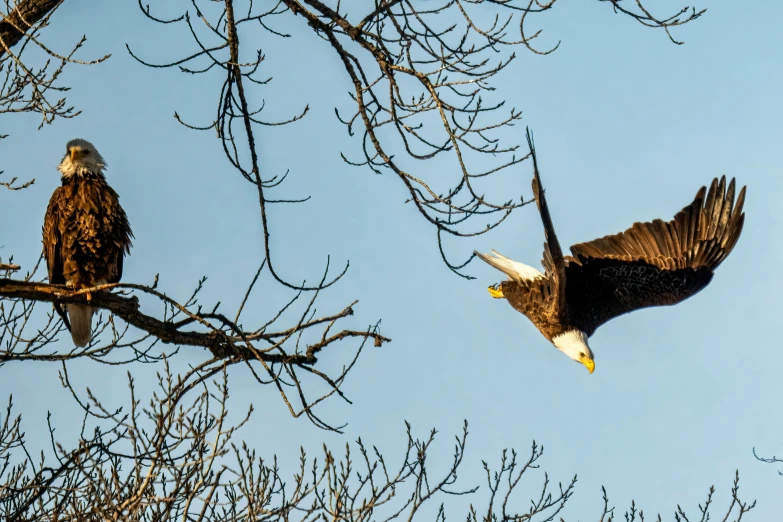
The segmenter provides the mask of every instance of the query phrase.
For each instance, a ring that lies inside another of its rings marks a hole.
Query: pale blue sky
[[[526,124],[535,132],[542,176],[560,241],[564,246],[623,230],[635,221],[672,217],[711,178],[725,174],[748,186],[745,233],[708,288],[680,306],[639,311],[606,324],[591,339],[597,366],[593,376],[554,349],[525,318],[485,292],[500,274],[476,262],[467,269],[478,280],[456,278],[440,261],[433,229],[415,212],[397,178],[344,165],[338,151],[358,153],[359,142],[350,140],[334,116],[334,106],[348,107],[349,81],[330,49],[318,38],[260,39],[272,84],[255,92],[253,102],[266,101],[269,118],[293,114],[309,103],[312,112],[295,126],[259,129],[259,152],[267,175],[292,171],[279,197],[314,196],[305,206],[272,208],[273,243],[280,272],[290,280],[317,279],[329,253],[335,266],[352,262],[346,278],[320,301],[319,311],[328,312],[359,298],[356,315],[345,324],[359,329],[382,318],[382,330],[394,343],[365,351],[345,386],[352,407],[332,400],[319,412],[334,423],[348,422],[345,435],[325,433],[288,415],[275,390],[254,384],[242,368],[232,372],[234,410],[252,401],[257,413],[243,436],[265,455],[280,454],[283,465],[293,464],[299,445],[315,453],[324,441],[336,449],[359,436],[384,450],[395,463],[404,440],[404,419],[422,436],[433,426],[442,432],[435,463],[450,457],[452,438],[466,418],[472,426],[461,484],[484,484],[480,459],[497,462],[501,448],[515,447],[524,454],[533,438],[547,447],[542,465],[556,481],[580,475],[567,520],[589,520],[601,510],[600,485],[607,486],[613,505],[625,509],[632,498],[648,512],[670,516],[677,503],[693,512],[714,483],[719,507],[726,505],[735,468],[740,468],[743,498],[760,500],[754,520],[772,520],[780,512],[781,479],[774,468],[755,462],[750,449],[782,454],[780,306],[783,211],[778,207],[783,184],[777,166],[783,163],[780,141],[783,37],[779,29],[783,6],[777,2],[709,2],[706,16],[674,32],[684,45],[673,46],[664,35],[612,14],[608,4],[562,0],[551,13],[532,22],[544,28],[543,43],[563,40],[560,49],[546,58],[526,52],[496,80],[499,95],[524,112],[523,122],[504,135],[520,142]],[[66,2],[44,39],[59,50],[88,32],[83,58],[114,53],[105,65],[67,69],[68,98],[85,113],[35,132],[36,118],[4,116],[0,130],[0,171],[37,182],[22,193],[0,192],[1,252],[29,268],[40,251],[40,230],[47,201],[59,181],[56,167],[68,139],[79,136],[93,141],[109,162],[108,179],[121,196],[137,239],[125,266],[125,281],[144,283],[161,273],[161,285],[171,296],[184,297],[202,274],[210,276],[203,300],[236,306],[262,257],[254,191],[228,165],[214,134],[186,130],[173,119],[174,110],[196,125],[211,121],[221,77],[194,79],[173,70],[150,70],[131,60],[124,48],[126,42],[145,59],[177,58],[191,45],[182,29],[166,30],[145,20],[134,2],[103,2],[85,11]],[[50,409],[65,434],[74,406],[55,378],[56,365],[6,365],[0,379],[0,400],[13,392],[32,441]],[[534,207],[519,210],[497,230],[478,238],[446,242],[456,259],[490,248],[537,267],[544,236]],[[122,372],[86,363],[74,366],[82,381],[118,405],[125,399]],[[244,317],[262,320],[291,294],[266,279]],[[530,167],[526,162],[492,185],[500,194],[529,196]],[[447,160],[416,166],[429,176],[454,167]],[[323,355],[324,364],[342,363],[347,346]],[[140,383],[151,383],[154,366],[134,369]],[[181,361],[201,361],[204,354],[189,347]],[[447,511],[454,520],[464,516],[460,501]],[[517,497],[521,508],[537,490],[531,487]]]

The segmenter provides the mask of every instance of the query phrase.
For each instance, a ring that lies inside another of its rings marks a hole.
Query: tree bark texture
[[[64,0],[20,0],[0,22],[0,52],[0,56],[20,41],[28,30],[47,15],[60,4]]]

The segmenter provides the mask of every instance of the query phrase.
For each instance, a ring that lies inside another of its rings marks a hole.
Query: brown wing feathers
[[[636,223],[624,232],[572,246],[571,251],[578,263],[580,258],[615,259],[623,261],[641,260],[664,269],[674,269],[707,267],[714,270],[730,253],[739,237],[744,223],[743,207],[745,196],[745,187],[741,188],[735,204],[735,179],[730,180],[727,188],[725,175],[720,180],[714,179],[708,191],[702,186],[692,203],[681,210],[672,221],[666,222],[659,219],[645,223]]]
[[[64,284],[62,256],[60,254],[61,240],[60,240],[58,208],[60,198],[62,193],[58,187],[55,191],[47,208],[44,221],[43,232],[44,254],[47,264],[48,276],[50,284]],[[72,329],[67,315],[59,303],[53,303],[53,307],[62,320],[68,331]]]
[[[527,128],[527,139],[534,167],[534,176],[532,184],[533,191],[537,206],[540,213],[544,229],[546,241],[544,255],[544,266],[548,268],[551,267],[556,275],[562,275],[565,265],[561,247],[557,238],[551,218],[545,196],[541,185],[534,145],[531,132]]]

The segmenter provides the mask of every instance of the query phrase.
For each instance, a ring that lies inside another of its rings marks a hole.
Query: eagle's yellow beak
[[[592,374],[595,368],[595,364],[593,359],[588,356],[586,356],[582,358],[580,362],[587,368],[590,374]]]
[[[496,299],[501,299],[505,297],[502,291],[499,286],[497,288],[492,286],[491,285],[488,289],[488,290],[491,296]]]
[[[79,155],[80,154],[80,150],[75,148],[71,148],[70,151],[70,157],[71,161],[75,160]]]

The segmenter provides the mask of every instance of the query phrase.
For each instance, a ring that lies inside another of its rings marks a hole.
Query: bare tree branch
[[[251,342],[261,340],[276,346],[279,338],[288,338],[300,330],[353,315],[353,304],[337,314],[309,321],[293,329],[278,333],[269,333],[254,331],[244,331],[235,323],[221,314],[213,313],[190,312],[186,307],[147,286],[121,283],[78,290],[73,290],[65,286],[1,279],[0,284],[0,296],[4,298],[46,302],[75,303],[86,304],[84,296],[88,291],[92,293],[91,306],[108,310],[129,324],[151,335],[164,343],[207,348],[217,357],[226,358],[253,359],[257,357],[266,362],[274,362],[298,364],[314,364],[317,360],[316,356],[325,346],[348,337],[369,337],[377,346],[392,340],[373,332],[360,332],[345,330],[308,347],[304,354],[291,355],[268,353],[270,348],[258,349]],[[171,320],[162,321],[139,311],[138,297],[129,298],[103,291],[108,288],[133,289],[155,296],[167,305],[175,307],[186,315],[187,319],[175,323]],[[182,329],[193,324],[205,326],[208,331],[204,332]],[[0,363],[9,360],[19,360],[18,357],[0,354]],[[9,269],[19,269],[17,265],[9,265]],[[7,265],[0,265],[1,270]]]
[[[34,184],[35,180],[33,179],[24,183],[15,185],[18,179],[17,177],[14,177],[9,181],[0,182],[0,187],[4,187],[9,190],[14,191],[21,190],[26,188]],[[0,175],[2,175],[4,171],[0,171]],[[6,136],[0,136],[0,140],[1,139]]]
[[[646,27],[663,29],[671,42],[681,46],[684,42],[676,40],[671,33],[671,28],[685,24],[698,18],[705,13],[707,9],[697,11],[696,8],[685,6],[678,12],[672,15],[660,18],[653,15],[643,4],[640,0],[633,0],[639,12],[624,8],[624,4],[619,0],[598,0],[602,2],[610,2],[615,12],[627,15],[641,24]]]
[[[64,97],[54,100],[50,98],[53,94],[67,92],[69,88],[57,84],[66,64],[96,64],[106,60],[110,55],[91,61],[83,61],[75,58],[76,52],[86,43],[86,35],[74,45],[68,53],[61,54],[51,49],[39,39],[39,33],[48,26],[53,13],[62,4],[62,0],[5,0],[6,14],[0,13],[0,98],[0,113],[36,113],[41,115],[41,123],[39,128],[46,124],[51,124],[57,117],[72,118],[80,114],[72,106],[68,106]],[[30,49],[39,51],[38,56],[30,56]]]
[[[149,6],[141,9],[152,21],[165,24],[185,24],[193,39],[194,50],[167,62],[153,63],[127,50],[143,65],[158,68],[175,67],[192,76],[218,70],[227,77],[220,90],[216,119],[204,126],[184,122],[176,112],[177,121],[194,130],[216,130],[231,164],[258,189],[267,257],[270,261],[266,190],[280,183],[283,179],[261,182],[253,126],[291,123],[307,115],[309,103],[301,112],[282,122],[263,121],[256,115],[265,109],[248,107],[248,86],[264,87],[271,79],[256,77],[265,56],[260,49],[254,51],[255,60],[240,62],[240,29],[263,31],[285,40],[290,35],[275,28],[275,21],[292,14],[303,21],[300,31],[314,31],[339,57],[351,86],[351,108],[346,112],[335,107],[335,113],[350,135],[361,135],[361,158],[342,153],[345,163],[377,173],[391,172],[402,182],[412,203],[427,222],[435,228],[441,256],[449,268],[458,274],[474,257],[457,264],[448,260],[442,240],[444,236],[467,237],[483,234],[499,225],[516,209],[528,203],[520,195],[498,201],[485,197],[483,181],[524,161],[528,156],[517,151],[518,144],[501,144],[500,132],[521,120],[521,110],[506,108],[506,101],[494,99],[495,83],[517,57],[512,48],[522,46],[535,53],[548,54],[558,47],[540,50],[532,46],[542,31],[526,32],[528,16],[551,10],[556,1],[544,3],[533,0],[441,0],[422,4],[408,0],[374,0],[362,8],[340,9],[338,0],[285,0],[238,9],[234,0],[223,1],[223,10],[192,0],[198,19],[188,11],[167,21],[152,15]],[[615,7],[616,11],[651,27],[668,30],[696,19],[705,11],[693,12],[691,16],[656,18],[638,1],[638,12]],[[242,164],[232,127],[236,118],[248,143],[249,165]],[[452,166],[433,173],[425,163],[443,156]],[[280,283],[292,285],[272,270]],[[491,20],[481,24],[478,18]]]
[[[777,465],[779,464],[783,464],[783,459],[779,458],[774,455],[771,457],[763,457],[759,456],[754,446],[753,450],[753,454],[756,459],[764,463],[769,464],[773,464]],[[783,471],[778,471],[779,476],[783,476]]]
[[[6,14],[0,13],[0,40],[4,45],[0,47],[0,56],[19,42],[28,31],[45,18],[49,16],[64,0],[21,0],[13,4],[6,0]]]

